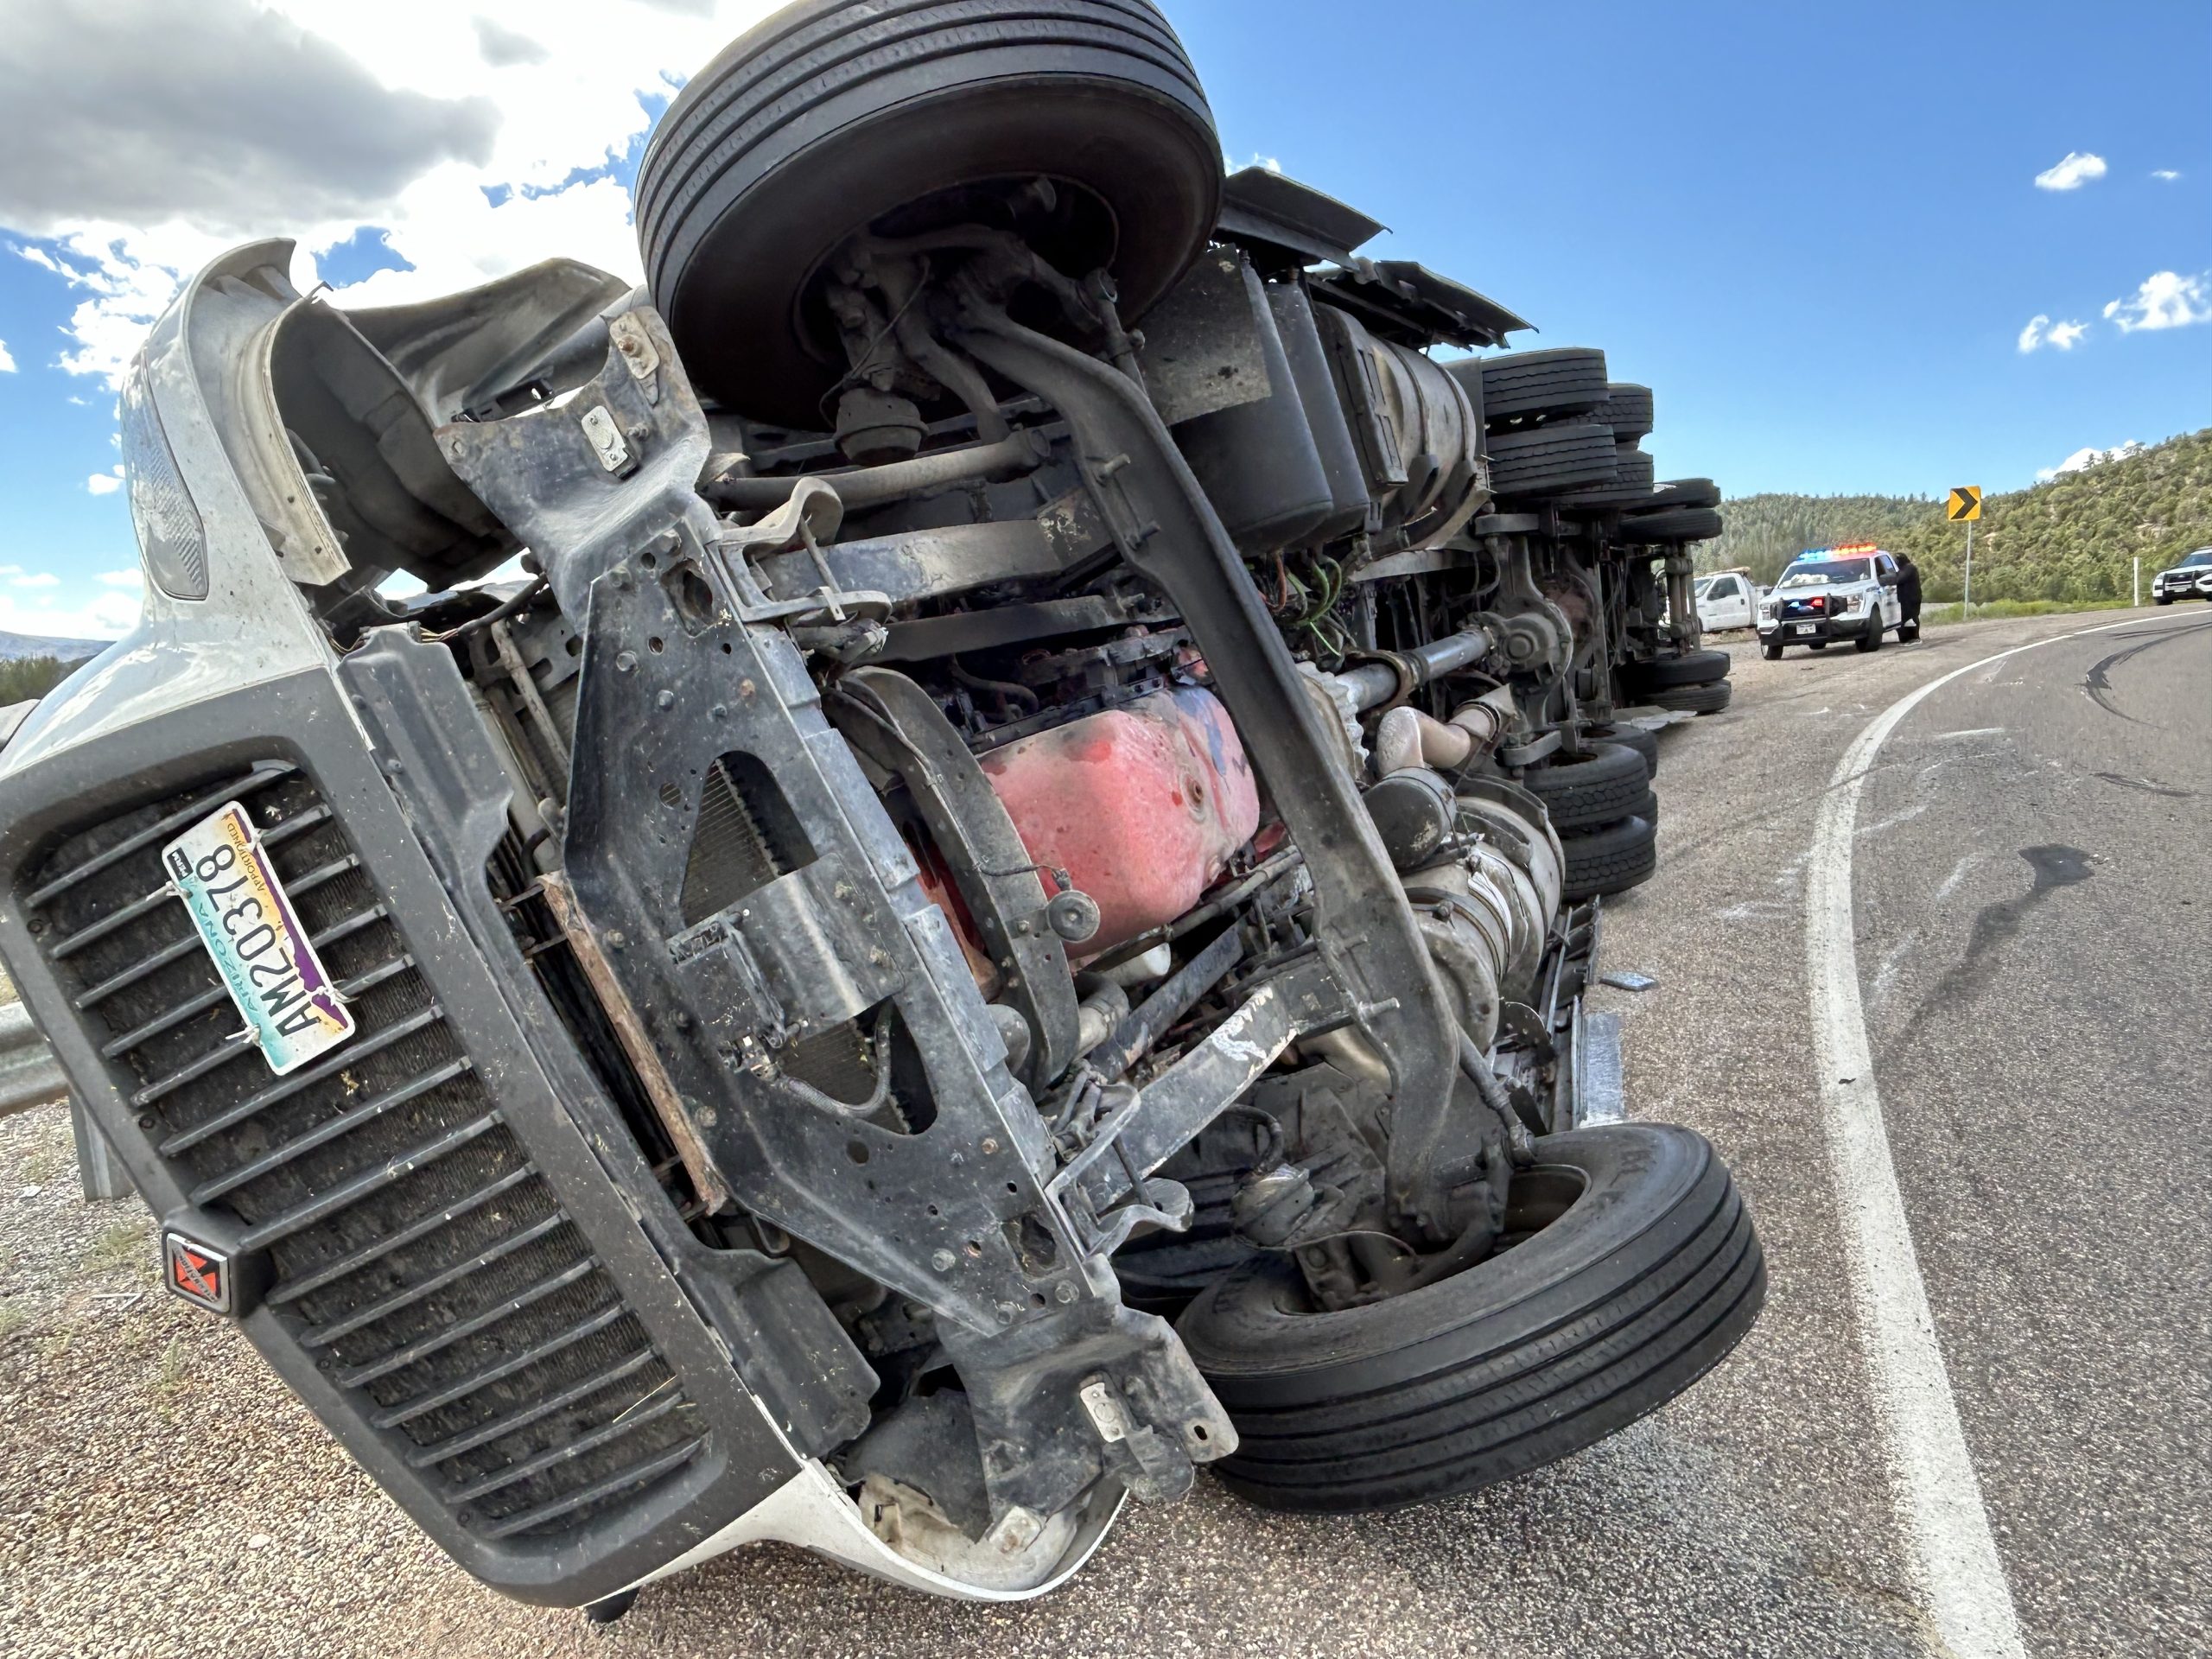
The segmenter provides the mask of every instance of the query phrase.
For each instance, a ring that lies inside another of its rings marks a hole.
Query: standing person
[[[1916,639],[1919,630],[1919,619],[1922,604],[1922,582],[1919,569],[1909,555],[1899,553],[1897,557],[1898,576],[1897,592],[1901,607],[1900,635],[1907,639]]]

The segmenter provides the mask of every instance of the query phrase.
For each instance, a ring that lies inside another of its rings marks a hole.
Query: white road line
[[[1955,679],[2043,645],[2138,625],[2129,621],[2075,631],[2012,648],[1948,672],[1895,702],[1863,728],[1836,766],[1818,810],[1806,892],[1807,968],[1818,1073],[1833,1179],[1863,1342],[1885,1430],[1893,1494],[1927,1615],[1956,1659],[2024,1659],[2025,1649],[1942,1359],[1886,1135],[1859,988],[1853,916],[1853,856],[1859,804],[1866,779],[1888,736],[1923,700]]]

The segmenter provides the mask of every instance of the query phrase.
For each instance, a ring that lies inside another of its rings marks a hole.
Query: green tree
[[[64,663],[48,655],[13,660],[0,660],[0,708],[42,697],[77,669],[82,662]]]

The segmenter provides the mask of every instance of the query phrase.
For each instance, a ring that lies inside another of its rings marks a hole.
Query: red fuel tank
[[[1065,870],[1101,909],[1100,931],[1078,949],[1092,956],[1172,920],[1192,906],[1256,829],[1259,815],[1256,780],[1225,709],[1212,692],[1181,687],[1019,741],[982,758],[981,764],[1031,855],[1039,863]]]

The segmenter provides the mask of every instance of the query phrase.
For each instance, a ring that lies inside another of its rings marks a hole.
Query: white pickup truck
[[[1897,590],[1898,573],[1894,557],[1872,543],[1857,543],[1802,552],[1783,571],[1773,589],[1759,601],[1757,625],[1764,658],[1778,660],[1788,645],[1805,645],[1818,652],[1836,640],[1848,640],[1861,652],[1878,650],[1887,632],[1895,631],[1902,641],[1918,638],[1919,621],[1905,622]]]
[[[1698,578],[1694,589],[1694,599],[1701,630],[1709,632],[1753,627],[1758,605],[1764,594],[1744,569],[1712,573]]]

